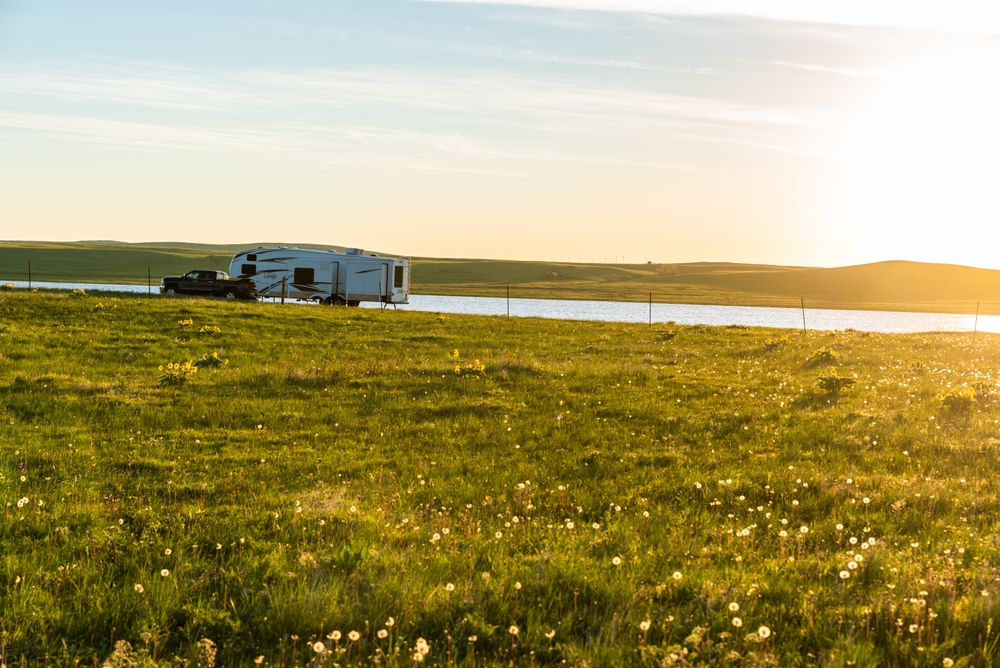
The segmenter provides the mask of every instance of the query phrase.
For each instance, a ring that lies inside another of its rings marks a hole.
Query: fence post
[[[507,316],[509,319],[510,315],[510,306],[509,299],[510,299],[509,292],[509,285],[507,285],[506,288],[506,304]]]
[[[652,298],[652,294],[650,290],[649,297],[649,321],[648,323],[650,327],[651,325],[651,316]]]
[[[147,267],[147,285],[148,291],[147,289],[148,296],[151,296],[151,267]]]
[[[282,280],[281,303],[283,306],[285,302],[286,290],[286,284],[287,276],[283,276]]]
[[[28,261],[28,285],[29,291],[32,287],[31,263],[29,258]]]
[[[803,330],[804,334],[807,330],[806,329],[806,323],[804,305],[804,298],[800,298],[801,304],[802,317],[803,325]]]
[[[975,342],[976,338],[978,323],[978,315],[981,302],[977,301],[977,305],[975,319],[974,323],[973,342]]]

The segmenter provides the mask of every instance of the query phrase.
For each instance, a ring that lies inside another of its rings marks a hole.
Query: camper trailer
[[[239,252],[232,258],[229,275],[254,279],[259,296],[315,301],[323,304],[357,306],[363,301],[372,301],[390,304],[404,304],[408,302],[410,267],[409,258],[381,257],[373,254],[365,255],[361,249],[348,249],[344,252],[282,247],[278,248],[260,247]]]

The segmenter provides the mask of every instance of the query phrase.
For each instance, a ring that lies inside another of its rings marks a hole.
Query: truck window
[[[395,266],[394,271],[394,288],[403,288],[404,274],[404,268],[401,266]]]
[[[298,267],[294,269],[293,283],[300,284],[310,284],[314,282],[314,268]]]
[[[244,276],[251,276],[256,274],[256,264],[243,264],[241,268],[241,274]]]

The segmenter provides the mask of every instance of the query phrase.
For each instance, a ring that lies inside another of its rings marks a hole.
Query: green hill
[[[509,285],[512,297],[645,301],[651,295],[658,302],[769,306],[798,306],[800,298],[813,308],[852,308],[886,310],[973,312],[980,301],[980,313],[1000,313],[1000,271],[955,265],[894,261],[835,268],[820,268],[704,262],[670,265],[623,265],[413,257],[412,286],[415,294],[502,296]],[[155,283],[162,276],[199,268],[227,270],[232,253],[243,248],[279,243],[218,245],[171,242],[129,244],[110,241],[90,241],[70,243],[0,242],[0,280],[26,280],[29,259],[34,281],[56,281],[146,283],[148,271]],[[340,247],[283,242],[279,245],[331,249]]]

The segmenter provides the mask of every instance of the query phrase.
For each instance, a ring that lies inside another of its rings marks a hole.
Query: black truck
[[[165,277],[161,279],[160,292],[165,295],[184,294],[225,297],[227,299],[256,299],[257,295],[255,283],[252,279],[245,279],[233,280],[224,272],[212,270],[195,270],[178,277]]]

